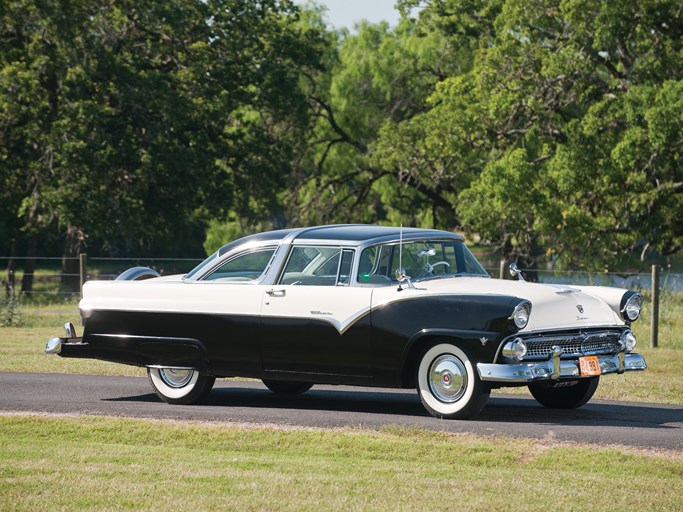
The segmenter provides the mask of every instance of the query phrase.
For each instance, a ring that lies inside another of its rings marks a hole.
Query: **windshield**
[[[373,246],[365,249],[361,254],[357,279],[359,283],[382,284],[396,283],[395,271],[401,266],[406,270],[407,275],[415,279],[423,279],[466,275],[471,276],[488,276],[486,271],[468,249],[463,242],[455,240],[423,240],[403,243],[401,251],[398,243]]]
[[[211,255],[203,261],[187,274],[182,279],[189,279],[198,273],[212,262],[218,257],[219,253],[218,251]]]

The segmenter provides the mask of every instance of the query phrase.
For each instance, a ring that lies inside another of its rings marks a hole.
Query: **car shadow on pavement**
[[[683,423],[683,407],[663,404],[648,404],[629,402],[619,402],[594,400],[577,409],[549,409],[543,407],[530,397],[507,396],[496,395],[491,397],[486,407],[477,418],[481,421],[502,422],[535,422],[549,424],[594,426],[601,425],[613,427],[618,426],[633,428],[681,428],[670,424]]]
[[[388,392],[380,390],[319,389],[314,388],[301,395],[281,395],[273,393],[267,389],[231,388],[222,388],[214,389],[204,403],[208,405],[224,405],[240,407],[311,410],[386,414],[395,415],[429,416],[421,404],[415,392]]]
[[[214,388],[200,406],[172,406],[177,407],[208,407],[215,413],[220,413],[222,408],[232,408],[345,412],[430,418],[414,391],[326,386],[316,387],[301,395],[278,395],[255,383],[232,382]],[[501,423],[541,423],[549,425],[600,426],[620,426],[632,428],[680,428],[668,424],[683,423],[683,406],[673,406],[624,402],[593,401],[578,409],[565,410],[544,408],[531,398],[524,396],[495,394],[490,398],[486,407],[474,420],[482,422]],[[105,399],[109,401],[162,403],[154,393],[142,395]]]

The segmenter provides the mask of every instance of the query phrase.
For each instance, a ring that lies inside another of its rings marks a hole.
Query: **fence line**
[[[606,272],[592,272],[577,270],[521,269],[523,275],[530,273],[537,277],[539,282],[570,285],[591,284],[606,285],[634,289],[645,292],[650,292],[651,302],[651,316],[650,320],[651,330],[650,343],[652,347],[658,347],[659,305],[662,291],[683,291],[683,274],[673,273],[669,269],[665,274],[662,282],[662,266],[652,264],[650,273]],[[96,273],[88,273],[88,262],[133,262],[137,263],[146,262],[151,264],[173,262],[180,263],[183,271],[173,267],[173,273],[183,273],[190,270],[189,266],[184,264],[192,262],[192,267],[203,260],[199,258],[171,258],[139,257],[135,258],[113,257],[96,257],[88,258],[86,254],[81,254],[77,257],[64,258],[60,257],[0,257],[0,261],[5,260],[23,260],[50,261],[79,260],[79,273],[58,273],[52,276],[41,276],[39,272],[19,273],[24,277],[28,276],[50,282],[66,277],[74,279],[78,278],[79,290],[75,291],[52,290],[46,291],[31,290],[30,295],[43,295],[65,296],[82,295],[82,286],[88,279],[113,279],[129,267],[111,272],[98,269]],[[507,265],[502,262],[499,268],[485,268],[489,273],[502,279],[511,277],[506,273]],[[3,280],[3,285],[9,290],[14,289],[17,271],[12,274],[8,272]],[[160,273],[164,275],[164,269],[159,269]]]
[[[78,259],[78,257],[67,258],[61,257],[38,257],[16,256],[0,256],[0,260],[9,260],[7,261],[14,260],[53,260],[74,259]]]

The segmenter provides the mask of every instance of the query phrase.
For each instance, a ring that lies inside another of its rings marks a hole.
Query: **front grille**
[[[527,353],[523,360],[541,360],[548,359],[552,351],[552,346],[559,346],[562,350],[562,358],[594,355],[613,354],[618,352],[620,348],[619,340],[621,335],[621,331],[600,331],[600,332],[551,335],[538,335],[520,336],[527,345]]]

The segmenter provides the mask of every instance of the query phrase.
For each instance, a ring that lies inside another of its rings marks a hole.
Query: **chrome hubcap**
[[[464,394],[467,387],[467,373],[463,363],[460,359],[453,355],[447,354],[440,356],[431,363],[428,376],[430,389],[433,395],[439,400],[446,403],[452,403],[458,401]]]
[[[187,385],[191,380],[194,374],[194,370],[180,369],[172,369],[168,368],[166,369],[160,369],[159,374],[164,383],[170,387],[175,388],[181,388]]]

